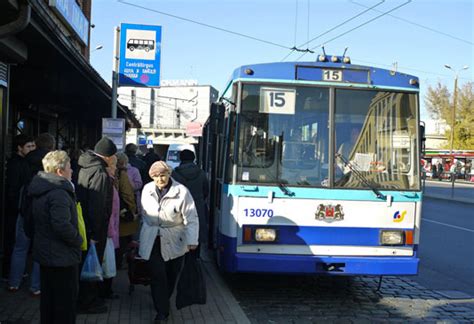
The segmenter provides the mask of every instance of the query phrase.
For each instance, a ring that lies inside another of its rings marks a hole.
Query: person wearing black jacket
[[[112,211],[113,188],[106,169],[109,163],[116,159],[115,155],[117,151],[115,144],[108,137],[104,137],[95,144],[94,151],[87,151],[80,156],[78,163],[80,168],[78,178],[77,195],[82,207],[88,240],[95,243],[99,260],[100,263],[103,258],[107,237],[109,219]],[[108,311],[103,299],[99,297],[100,288],[97,283],[80,282],[79,301],[80,312],[85,313],[104,313]]]
[[[172,173],[171,177],[188,188],[192,196],[195,203],[199,219],[199,239],[200,249],[202,249],[204,244],[207,242],[208,234],[208,225],[207,216],[208,214],[206,201],[209,194],[209,184],[205,172],[194,163],[195,158],[195,154],[190,150],[185,149],[180,152],[179,157],[181,162],[179,166],[174,169]],[[196,250],[197,256],[200,256],[199,250]]]
[[[29,182],[39,171],[43,171],[42,159],[44,158],[46,154],[54,149],[56,144],[55,138],[51,134],[47,133],[42,133],[35,139],[36,149],[28,153],[26,157],[29,164]]]
[[[18,217],[20,196],[21,189],[25,184],[29,182],[29,166],[25,157],[30,151],[34,149],[35,144],[32,138],[26,135],[22,134],[15,137],[13,143],[15,151],[7,162],[6,171],[6,191],[4,231],[4,248],[3,269],[2,273],[5,278],[9,277],[11,256],[15,241],[17,217]]]
[[[41,282],[42,293],[40,303],[40,309],[41,323],[75,323],[78,286],[78,265],[81,259],[81,249],[82,239],[79,233],[75,194],[71,180],[72,172],[68,155],[65,151],[52,151],[42,159],[45,172],[41,171],[32,179],[27,191],[32,197],[32,214],[34,221],[33,259],[40,264]]]

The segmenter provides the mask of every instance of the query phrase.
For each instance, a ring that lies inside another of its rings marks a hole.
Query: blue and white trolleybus
[[[420,179],[419,81],[417,77],[397,72],[368,66],[352,65],[348,57],[319,55],[317,62],[289,62],[247,65],[235,70],[220,103],[212,105],[210,118],[205,126],[201,145],[202,163],[211,180],[211,233],[216,248],[219,268],[228,272],[252,272],[343,275],[417,275],[422,193]]]

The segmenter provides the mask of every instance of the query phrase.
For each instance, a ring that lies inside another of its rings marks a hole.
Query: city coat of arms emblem
[[[328,222],[339,221],[344,219],[344,215],[343,208],[340,204],[335,205],[329,204],[328,205],[320,204],[317,208],[317,210],[315,214],[316,219],[318,220],[322,220]]]

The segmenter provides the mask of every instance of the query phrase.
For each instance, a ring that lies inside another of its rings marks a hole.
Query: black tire
[[[133,52],[135,49],[132,45],[129,49],[129,50]]]

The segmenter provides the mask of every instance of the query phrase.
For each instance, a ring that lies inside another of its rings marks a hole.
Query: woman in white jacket
[[[196,249],[198,242],[199,223],[197,213],[193,199],[187,188],[170,178],[171,169],[164,161],[157,161],[150,167],[149,174],[153,181],[149,183],[143,188],[141,200],[144,212],[140,238],[140,246],[139,253],[142,258],[148,260],[151,272],[151,292],[155,308],[157,310],[156,321],[166,320],[169,315],[170,304],[169,299],[172,294],[182,263],[184,254],[190,250]]]

